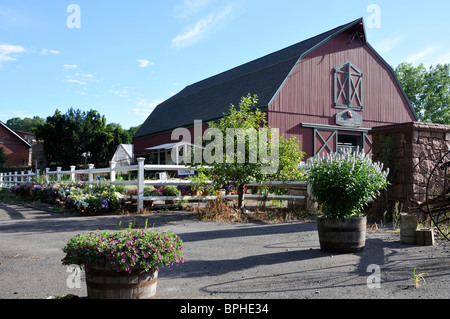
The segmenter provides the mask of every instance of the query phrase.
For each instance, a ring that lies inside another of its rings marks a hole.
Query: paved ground
[[[87,297],[83,273],[80,288],[71,289],[66,285],[70,274],[60,261],[63,256],[62,249],[67,239],[77,234],[99,229],[116,230],[120,222],[126,227],[131,222],[144,225],[145,219],[156,228],[170,229],[180,235],[183,240],[187,262],[177,267],[160,270],[157,293],[159,299],[189,299],[193,298],[232,299],[244,298],[249,299],[317,299],[344,298],[348,299],[411,298],[450,298],[450,243],[440,240],[436,246],[412,246],[399,243],[399,234],[385,230],[369,231],[365,251],[357,254],[335,255],[319,251],[316,223],[253,224],[207,223],[196,220],[192,214],[180,211],[148,216],[101,216],[87,217],[57,214],[17,205],[0,204],[0,299],[44,299],[50,296],[72,294],[82,297]],[[380,272],[380,288],[370,289],[367,284],[375,274],[368,270],[369,265],[378,265]],[[414,288],[412,279],[415,266],[418,273],[424,273],[425,283],[419,289]]]

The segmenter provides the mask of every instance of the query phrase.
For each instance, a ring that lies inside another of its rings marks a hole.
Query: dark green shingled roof
[[[230,104],[238,105],[241,97],[245,96],[249,93],[259,95],[259,107],[267,107],[296,64],[303,55],[329,39],[362,22],[362,18],[354,21],[260,58],[211,77],[188,86],[178,93],[157,106],[133,137],[137,138],[172,130],[178,127],[192,126],[195,120],[203,120],[204,123],[221,117],[229,110]]]

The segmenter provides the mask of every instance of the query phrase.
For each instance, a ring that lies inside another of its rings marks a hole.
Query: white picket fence
[[[51,180],[61,181],[63,175],[69,175],[72,182],[76,182],[77,176],[82,175],[87,176],[87,180],[82,182],[90,184],[106,183],[116,185],[129,185],[137,187],[137,196],[130,196],[137,201],[137,207],[138,211],[142,211],[144,201],[168,201],[173,200],[177,201],[186,200],[212,200],[217,198],[217,195],[209,196],[196,195],[166,196],[144,196],[144,186],[191,185],[192,181],[184,179],[173,179],[145,180],[145,171],[163,172],[183,170],[192,170],[191,167],[180,165],[152,165],[144,164],[145,158],[137,158],[138,165],[122,166],[116,166],[116,162],[110,162],[110,167],[106,168],[95,168],[93,164],[89,164],[88,169],[76,170],[76,166],[71,166],[69,171],[63,171],[59,166],[56,171],[51,171],[47,168],[43,177],[48,181]],[[29,171],[26,173],[22,171],[19,175],[18,171],[7,173],[0,173],[0,188],[10,188],[16,185],[30,182],[34,178],[39,178],[39,171],[35,172]],[[258,195],[244,194],[245,199],[254,199],[262,201],[271,200],[303,200],[306,196],[290,195]],[[267,185],[287,188],[291,187],[300,186],[306,187],[306,181],[293,182],[271,181],[263,183],[251,183],[245,186],[256,186]],[[116,173],[131,172],[137,170],[137,179],[133,180],[116,180]],[[109,174],[109,180],[96,179],[96,176],[102,174]],[[226,195],[222,194],[221,196],[228,199],[237,199],[238,195]],[[50,178],[53,176],[57,178]]]

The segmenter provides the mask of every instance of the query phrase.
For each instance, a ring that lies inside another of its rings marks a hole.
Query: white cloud
[[[78,65],[74,64],[64,64],[63,67],[65,69],[77,69],[78,67]]]
[[[139,67],[144,68],[148,66],[153,65],[154,63],[148,60],[142,59],[138,59],[137,62],[139,63]]]
[[[422,62],[424,58],[436,52],[440,49],[438,46],[429,46],[424,49],[420,51],[413,54],[406,58],[406,62],[411,63],[418,62]]]
[[[17,45],[8,44],[4,43],[0,43],[0,66],[2,62],[15,61],[16,59],[14,55],[27,52],[26,51],[24,47]]]
[[[40,54],[45,55],[56,55],[61,53],[61,52],[57,50],[47,49],[43,49],[40,53]]]
[[[84,81],[81,81],[77,79],[65,79],[64,82],[77,84],[82,85],[87,85],[88,83]]]
[[[150,100],[145,98],[139,97],[137,97],[136,102],[136,107],[132,109],[134,114],[139,115],[137,116],[147,117],[156,107],[158,105],[164,101],[156,100]]]
[[[172,39],[172,47],[179,49],[184,48],[190,46],[194,44],[198,41],[210,30],[225,18],[231,12],[232,8],[230,5],[218,13],[211,13],[204,18],[199,20],[194,24],[187,27],[183,33],[178,35]]]
[[[378,52],[378,53],[383,54],[385,54],[389,52],[399,45],[398,44],[403,40],[403,37],[401,36],[395,36],[397,37],[393,37],[387,38],[379,42],[375,45],[374,46]]]
[[[172,39],[172,46],[176,48],[183,48],[192,45],[198,41],[201,37],[201,35],[207,31],[213,21],[213,14],[210,14],[208,17],[200,20],[193,26],[189,27],[184,33],[179,35]]]
[[[191,17],[193,15],[199,12],[207,6],[210,2],[210,0],[184,0],[182,5],[175,5],[174,10],[175,10],[175,14],[178,19],[187,19]]]

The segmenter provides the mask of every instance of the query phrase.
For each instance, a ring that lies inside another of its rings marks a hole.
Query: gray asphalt
[[[0,299],[45,299],[51,296],[72,294],[83,298],[87,296],[83,272],[80,287],[69,287],[68,280],[72,274],[61,262],[64,255],[62,250],[67,239],[77,234],[97,230],[117,230],[120,223],[126,228],[130,223],[143,227],[147,219],[147,225],[159,229],[169,229],[178,234],[184,241],[183,247],[187,261],[179,266],[162,269],[159,274],[157,298],[162,299],[340,299],[415,299],[448,299],[450,295],[450,246],[447,241],[437,240],[436,246],[413,246],[399,243],[399,234],[386,229],[368,230],[366,248],[363,252],[355,254],[334,255],[320,251],[316,223],[249,224],[201,222],[190,212],[177,211],[141,216],[91,216],[63,215],[20,205],[0,204]],[[413,273],[415,267],[417,274],[422,272],[425,280],[419,288],[414,288]],[[373,287],[377,282],[374,278],[379,278],[379,288]],[[377,276],[373,269],[378,269],[381,276]]]

